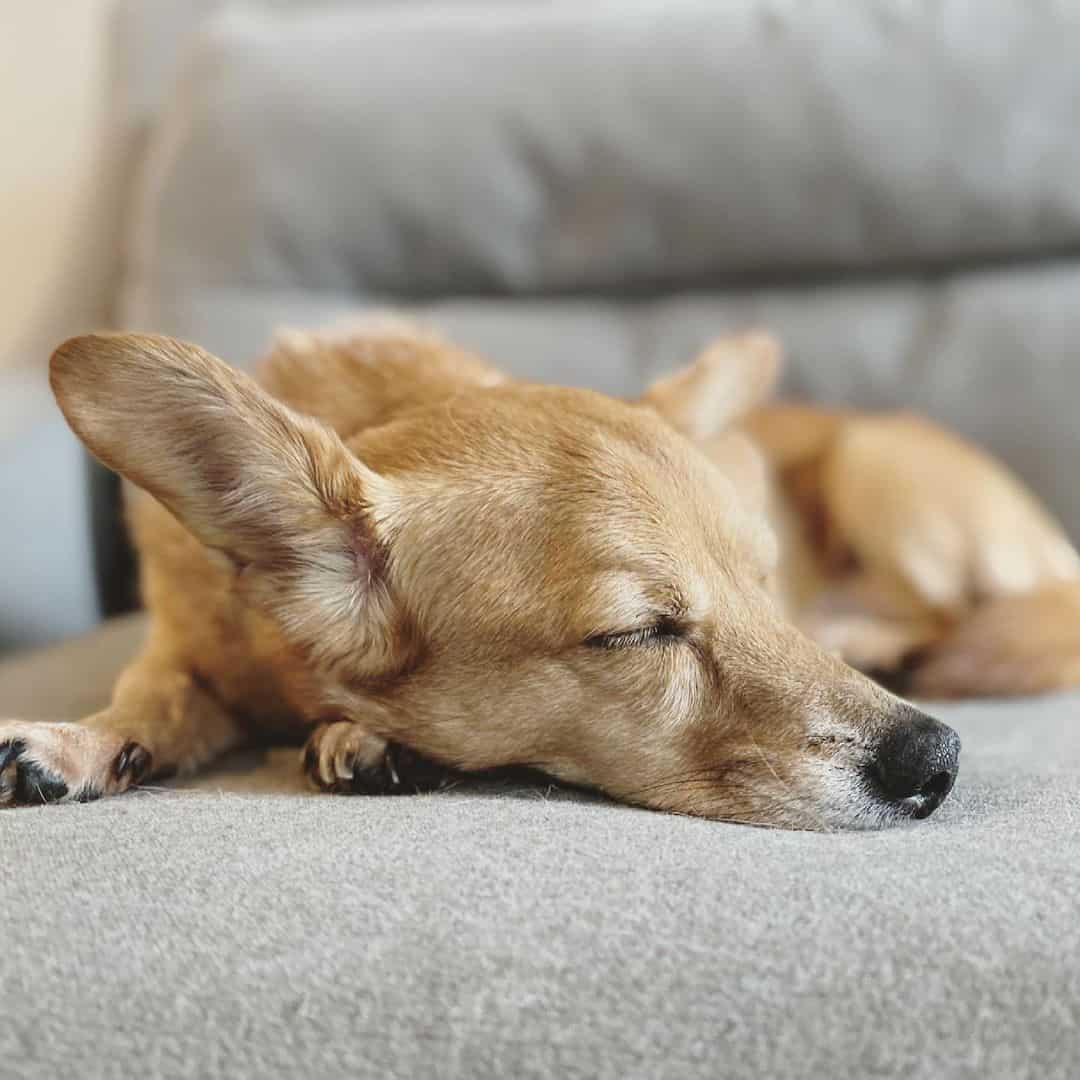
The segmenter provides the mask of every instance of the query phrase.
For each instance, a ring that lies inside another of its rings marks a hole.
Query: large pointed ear
[[[50,377],[54,394],[71,427],[97,458],[158,499],[204,544],[225,554],[246,573],[242,577],[299,645],[322,640],[333,619],[362,626],[361,615],[376,591],[380,557],[373,525],[372,504],[387,494],[388,482],[358,461],[329,428],[293,412],[264,392],[254,381],[195,346],[168,338],[135,334],[78,336],[62,344],[51,357]]]
[[[653,383],[639,401],[652,408],[689,438],[699,441],[715,436],[770,396],[781,376],[782,354],[778,341],[765,332],[753,332],[738,336],[718,339],[709,344],[692,363]]]

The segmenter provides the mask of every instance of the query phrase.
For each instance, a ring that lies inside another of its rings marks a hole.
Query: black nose
[[[877,746],[870,775],[886,799],[908,803],[915,818],[926,818],[942,803],[953,787],[957,773],[961,742],[954,730],[909,706],[902,706],[890,731]]]

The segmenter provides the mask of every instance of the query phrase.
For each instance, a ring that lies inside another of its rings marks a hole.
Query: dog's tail
[[[922,652],[911,667],[906,691],[916,697],[936,698],[1019,696],[1080,687],[1080,579],[1048,584],[1034,592],[998,597],[979,606],[946,636]]]

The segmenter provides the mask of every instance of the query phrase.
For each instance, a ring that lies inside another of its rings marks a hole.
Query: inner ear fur
[[[388,482],[358,461],[328,427],[292,411],[261,389],[253,380],[194,345],[166,337],[138,334],[93,334],[70,339],[53,352],[49,376],[56,399],[73,430],[97,458],[158,499],[206,546],[221,551],[245,571],[254,591],[297,641],[318,641],[333,622],[361,625],[382,563],[373,524],[373,504],[386,494]]]

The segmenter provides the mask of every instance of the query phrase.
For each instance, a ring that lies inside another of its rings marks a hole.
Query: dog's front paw
[[[322,724],[309,737],[303,753],[304,769],[315,786],[334,793],[357,794],[404,794],[435,790],[446,786],[455,775],[452,771],[421,757],[405,747],[373,735],[361,725],[347,721]]]
[[[107,794],[116,794],[145,779],[150,773],[151,755],[144,747],[115,735],[72,723],[11,722],[0,722],[0,807],[67,801],[88,801]]]

